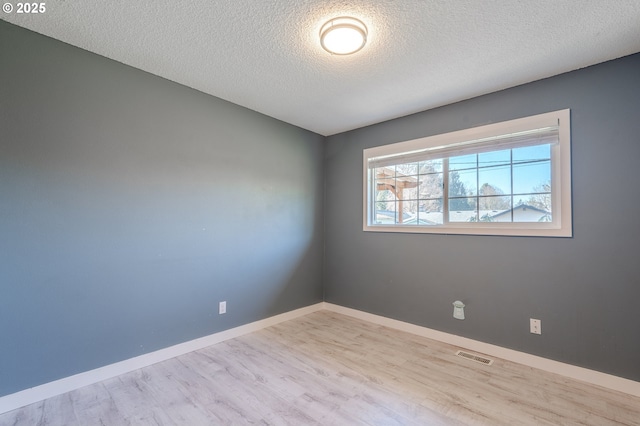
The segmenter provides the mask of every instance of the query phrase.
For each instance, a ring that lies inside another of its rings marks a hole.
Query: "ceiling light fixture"
[[[366,25],[358,19],[347,17],[339,17],[330,20],[321,27],[320,34],[320,41],[323,48],[331,54],[340,55],[348,55],[356,52],[362,49],[366,43],[368,31]]]

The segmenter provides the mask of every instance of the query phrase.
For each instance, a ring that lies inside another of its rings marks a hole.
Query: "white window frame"
[[[365,149],[363,153],[363,230],[377,232],[432,233],[443,234],[493,235],[522,236],[572,237],[572,219],[570,110],[566,109],[538,115],[402,142]],[[551,200],[553,208],[552,222],[447,222],[447,218],[442,225],[396,224],[373,224],[373,215],[375,195],[369,163],[384,157],[407,156],[432,150],[448,149],[455,146],[473,147],[476,143],[483,146],[485,150],[491,139],[532,130],[558,126],[558,143],[551,146]]]

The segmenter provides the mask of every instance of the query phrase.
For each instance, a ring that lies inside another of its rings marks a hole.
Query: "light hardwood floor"
[[[614,424],[640,425],[640,399],[498,359],[490,367],[455,356],[456,347],[327,311],[321,311],[108,380],[1,415],[0,425],[234,425],[238,424],[305,425],[606,425]]]

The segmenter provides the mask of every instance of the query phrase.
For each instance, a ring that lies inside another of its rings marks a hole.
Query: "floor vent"
[[[462,351],[457,351],[456,355],[485,365],[492,365],[493,361],[492,359],[487,358],[469,353]]]

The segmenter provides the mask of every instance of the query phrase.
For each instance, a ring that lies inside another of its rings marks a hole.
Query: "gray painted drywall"
[[[320,136],[51,39],[0,21],[0,343],[0,396],[318,302],[322,301],[322,256],[323,140]],[[227,300],[228,314],[217,316],[218,301]]]
[[[325,301],[334,303],[635,380],[640,380],[640,258],[638,249],[640,198],[640,53],[636,55],[395,120],[329,137],[325,149]],[[362,149],[556,110],[571,108],[572,130],[573,238],[543,238],[375,233],[362,231]],[[465,321],[454,320],[452,302],[458,299],[467,304]],[[529,318],[541,319],[543,332],[540,336],[529,334]]]

